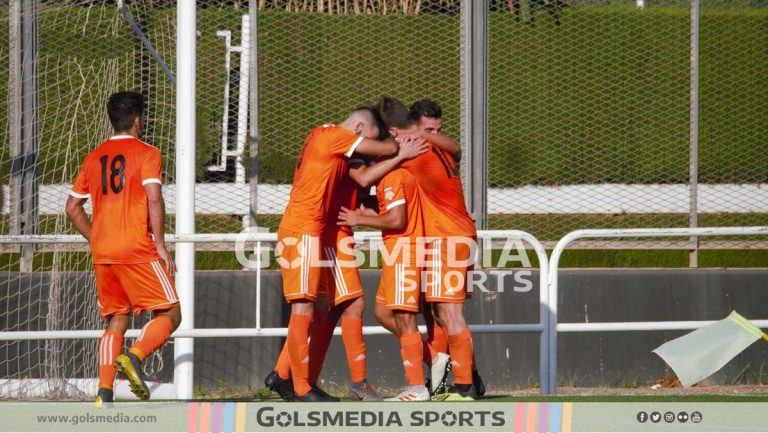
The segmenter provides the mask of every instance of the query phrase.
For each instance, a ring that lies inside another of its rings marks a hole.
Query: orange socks
[[[438,355],[436,353],[448,353],[448,338],[445,329],[435,323],[433,326],[427,328],[428,334],[428,338],[424,342],[424,361],[429,367],[431,364],[431,360]]]
[[[100,340],[99,351],[99,362],[98,366],[99,374],[99,388],[106,388],[112,390],[116,373],[115,360],[121,353],[123,341],[123,334],[116,332],[106,330]]]
[[[463,331],[454,335],[448,335],[448,342],[456,384],[472,384],[472,375],[473,353],[471,334],[468,328]]]
[[[352,382],[363,382],[366,378],[366,348],[363,340],[362,319],[348,317],[342,316],[341,322],[342,332],[342,337],[348,361],[350,372]]]
[[[173,324],[171,318],[161,315],[153,319],[145,325],[139,337],[129,351],[134,354],[142,361],[168,341],[173,330]]]
[[[308,345],[310,326],[312,322],[312,316],[292,314],[289,323],[286,344],[288,352],[295,393],[299,396],[302,396],[311,390],[308,380],[309,372],[309,350]]]
[[[411,332],[400,337],[401,349],[401,354],[407,382],[409,386],[424,385],[425,383],[424,373],[422,365],[423,350],[421,334],[418,332]],[[471,382],[471,374],[470,376],[470,384]]]
[[[280,378],[284,380],[288,379],[290,376],[290,358],[289,360],[287,340],[282,349],[277,362],[274,368]]]
[[[313,321],[310,330],[308,380],[310,384],[317,384],[321,371],[333,334],[335,327],[335,323],[327,322],[327,312],[315,310],[313,314]]]

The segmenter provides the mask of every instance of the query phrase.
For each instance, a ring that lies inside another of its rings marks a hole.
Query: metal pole
[[[472,26],[470,34],[472,50],[471,105],[472,107],[470,121],[472,125],[471,148],[472,159],[469,168],[472,179],[472,187],[471,214],[478,229],[487,229],[487,177],[488,113],[488,0],[482,0],[472,1]]]
[[[33,235],[37,233],[38,197],[37,162],[39,145],[38,107],[37,38],[37,2],[33,0],[15,0],[10,3],[9,65],[10,69],[9,90],[10,142],[12,160],[10,185],[11,195],[11,234]],[[20,272],[29,272],[33,270],[34,245],[25,245],[21,250]]]
[[[196,5],[194,0],[180,0],[177,9],[177,55],[176,134],[176,177],[177,187],[176,210],[176,234],[191,234],[195,232],[195,194],[196,103]],[[178,268],[176,279],[182,311],[182,321],[178,329],[183,330],[194,329],[194,287],[195,245],[190,242],[176,245],[176,261]],[[194,340],[189,338],[180,338],[175,341],[174,385],[178,399],[189,399],[193,398],[193,368]]]
[[[460,5],[461,19],[460,30],[461,76],[460,90],[461,128],[462,162],[462,177],[466,204],[472,202],[472,185],[473,180],[471,175],[472,153],[472,136],[473,132],[472,115],[472,88],[471,84],[473,75],[472,60],[473,48],[471,42],[473,9],[469,0],[463,0]]]
[[[699,0],[691,0],[691,23],[690,46],[690,129],[689,137],[690,139],[689,176],[690,202],[689,217],[689,228],[696,228],[698,224],[698,174],[699,152],[699,41],[700,7]],[[691,249],[689,253],[689,267],[694,268],[698,267],[698,237],[693,236],[691,240]]]
[[[250,92],[250,102],[249,137],[250,211],[249,225],[252,227],[257,227],[258,205],[258,165],[259,143],[259,129],[258,116],[259,112],[258,73],[258,35],[257,2],[251,1],[249,6],[250,30],[249,52],[250,82],[249,86]]]

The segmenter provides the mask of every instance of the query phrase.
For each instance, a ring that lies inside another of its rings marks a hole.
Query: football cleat
[[[291,401],[295,396],[292,379],[290,377],[287,379],[283,379],[278,375],[276,371],[272,371],[265,379],[264,383],[267,388],[276,393],[285,401]]]
[[[482,379],[477,370],[473,371],[473,384],[477,397],[481,397],[485,395],[486,389],[485,384]]]
[[[356,387],[350,387],[350,392],[349,394],[351,399],[361,401],[381,401],[384,399],[377,394],[370,384],[363,382],[362,386]]]
[[[450,361],[450,357],[448,354],[440,352],[432,360],[430,371],[430,391],[432,395],[440,394],[446,392],[446,381],[452,366]]]
[[[333,402],[337,402],[341,401],[341,399],[337,397],[331,395],[326,392],[320,388],[315,384],[314,385],[310,385],[313,391],[314,391],[327,400],[324,401]]]
[[[432,396],[432,401],[473,401],[478,396],[473,384],[461,385],[463,384],[454,384],[444,393]]]
[[[312,388],[309,392],[302,396],[296,396],[290,401],[297,402],[337,402],[341,400],[336,397],[331,396],[327,394],[324,395],[317,391],[319,388]]]
[[[422,389],[416,389],[416,387],[408,386],[401,392],[397,396],[390,398],[383,399],[386,401],[406,402],[415,401],[429,401],[430,397],[429,390],[425,386],[419,387]]]
[[[111,407],[114,401],[113,396],[113,392],[111,389],[103,388],[99,388],[94,404],[100,408],[107,407]]]
[[[131,391],[142,400],[148,400],[150,397],[150,392],[141,376],[141,363],[135,355],[129,352],[128,354],[122,354],[118,356],[115,362],[116,367],[119,372],[122,373],[129,382]]]

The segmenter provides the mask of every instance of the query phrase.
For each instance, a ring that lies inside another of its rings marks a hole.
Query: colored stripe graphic
[[[188,433],[197,433],[198,408],[198,403],[189,403],[188,421],[188,425],[187,429]]]
[[[538,403],[527,403],[526,426],[526,433],[536,433],[536,420],[537,422],[536,415]]]
[[[223,433],[232,433],[234,428],[235,418],[235,403],[226,403],[224,409],[224,418]]]
[[[210,418],[211,404],[207,402],[200,404],[199,425],[199,433],[209,433],[210,429]]]
[[[539,404],[539,411],[538,432],[549,432],[547,425],[548,419],[548,411],[549,407],[548,403],[544,402]]]
[[[516,403],[515,407],[514,426],[514,433],[523,433],[524,419],[524,411],[525,403]]]
[[[235,430],[236,433],[244,433],[245,429],[245,425],[246,403],[236,403]]]
[[[561,423],[561,419],[562,403],[550,403],[550,418],[549,423],[550,429],[549,431],[553,433],[560,433]]]
[[[562,424],[562,428],[561,433],[571,433],[572,416],[573,410],[573,403],[564,403],[563,406]]]
[[[213,403],[212,420],[211,429],[211,433],[221,433],[221,427],[223,403]]]

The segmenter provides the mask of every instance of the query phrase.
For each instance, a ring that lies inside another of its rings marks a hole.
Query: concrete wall
[[[564,270],[561,277],[559,307],[561,322],[645,321],[650,320],[716,320],[735,310],[752,319],[768,319],[768,269],[720,270],[638,270],[612,269],[608,270]],[[559,340],[559,384],[564,385],[624,386],[649,384],[665,375],[665,364],[650,350],[686,332],[561,333]],[[218,338],[197,340],[195,344],[195,386],[212,390],[223,388],[260,388],[264,378],[273,366],[283,342],[282,338]],[[217,271],[196,273],[196,326],[202,328],[247,327],[255,325],[255,273],[251,271]],[[476,356],[482,374],[493,390],[526,387],[538,383],[539,334],[486,334],[474,336]],[[23,281],[15,274],[0,274],[0,299],[4,299],[5,312],[0,312],[0,329],[44,329],[50,281],[42,274],[28,274]],[[505,292],[478,293],[466,304],[468,321],[477,324],[538,322],[538,290],[514,292],[508,283]],[[404,383],[399,357],[399,343],[391,336],[367,336],[369,380],[378,387],[395,388]],[[41,365],[46,343],[1,343],[0,377],[34,376],[43,370],[31,367]],[[712,378],[713,383],[729,383],[734,380],[759,381],[768,358],[768,345],[756,343]],[[289,311],[282,297],[279,272],[267,271],[262,282],[262,327],[287,326]],[[348,381],[348,370],[340,338],[335,336],[323,371],[322,384],[330,389],[345,386]],[[93,296],[86,296],[82,287],[65,281],[88,281],[79,273],[62,274],[64,292],[59,296],[80,312],[96,311]],[[364,318],[366,325],[376,325],[372,315],[374,294],[378,284],[378,271],[361,271],[369,305]],[[172,348],[165,348],[164,367],[156,378],[167,381],[172,375]],[[29,280],[35,292],[20,288],[20,282]],[[68,365],[80,365],[92,361],[74,359]],[[77,357],[80,351],[72,346],[67,355]],[[42,301],[30,307],[29,299]],[[530,278],[537,283],[537,275],[534,271]],[[135,322],[139,327],[144,319]]]

